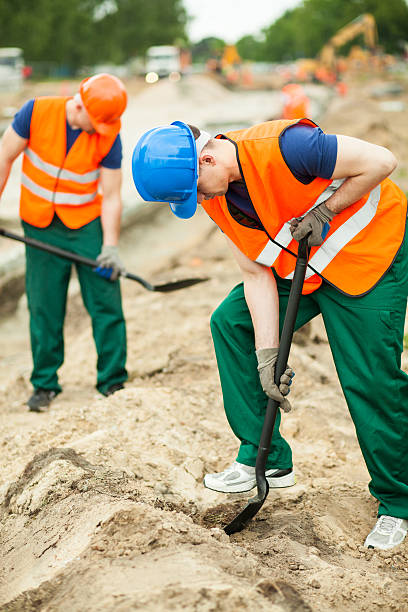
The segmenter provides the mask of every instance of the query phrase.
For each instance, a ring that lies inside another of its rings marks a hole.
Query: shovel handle
[[[82,264],[96,269],[99,265],[97,261],[43,242],[35,239],[10,232],[0,227],[0,235],[23,243],[27,245],[50,253],[64,258],[74,263]],[[195,278],[183,279],[158,285],[154,285],[141,277],[126,271],[121,271],[119,275],[137,282],[149,291],[169,292],[189,287],[201,282],[208,280],[208,278]]]
[[[25,236],[18,235],[1,228],[0,229],[0,235],[16,240],[35,248],[60,256],[73,262],[83,264],[92,267],[97,267],[98,263],[94,260],[60,248],[50,244]]]
[[[301,295],[307,267],[309,251],[308,242],[308,235],[299,242],[297,260],[288,300],[280,341],[279,349],[275,371],[275,384],[279,385],[281,376],[285,372],[289,356]],[[259,481],[258,474],[260,478],[265,478],[265,467],[270,448],[271,439],[279,406],[279,402],[269,398],[267,406],[257,455],[256,466],[257,482]]]
[[[281,376],[286,369],[295,328],[296,321],[308,260],[309,248],[307,243],[308,236],[300,240],[298,251],[297,260],[288,300],[280,341],[279,349],[275,371],[275,384],[279,385]]]

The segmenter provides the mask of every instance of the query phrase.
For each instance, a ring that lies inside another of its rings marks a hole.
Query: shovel
[[[269,398],[266,410],[258,451],[255,470],[257,487],[257,496],[248,500],[246,507],[223,529],[227,535],[242,531],[253,517],[258,513],[265,501],[269,491],[269,484],[265,476],[265,468],[278,409],[280,403]],[[297,259],[282,330],[279,349],[275,371],[275,384],[279,386],[280,378],[286,369],[302,290],[307,266],[309,252],[308,243],[308,235],[299,242]]]
[[[57,247],[34,239],[9,232],[7,230],[0,228],[0,235],[15,240],[22,242],[32,247],[60,256],[73,262],[85,265],[96,269],[99,265],[97,261]],[[169,292],[182,289],[208,280],[208,278],[191,278],[155,285],[134,274],[125,271],[120,273],[120,276],[136,281],[149,291],[164,292]]]

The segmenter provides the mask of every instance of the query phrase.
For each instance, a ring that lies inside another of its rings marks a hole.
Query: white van
[[[23,66],[24,68],[23,51],[21,48],[13,47],[0,47],[0,91],[18,91],[22,88],[23,82]]]
[[[146,53],[145,72],[146,78],[150,75],[151,82],[154,82],[153,78],[156,74],[156,80],[159,78],[167,77],[181,73],[180,51],[178,47],[167,45],[162,45],[158,46],[153,46],[148,49]]]

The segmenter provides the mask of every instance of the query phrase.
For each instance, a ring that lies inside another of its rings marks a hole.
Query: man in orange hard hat
[[[282,113],[282,119],[298,119],[309,116],[309,105],[310,107],[309,99],[301,85],[296,83],[288,83],[281,90],[284,102]]]
[[[90,314],[97,353],[97,388],[103,395],[109,395],[122,388],[126,378],[126,334],[118,276],[123,267],[119,257],[117,244],[119,238],[122,203],[120,194],[122,147],[119,133],[121,125],[120,118],[126,107],[127,95],[123,82],[110,74],[97,74],[82,81],[75,96],[38,97],[25,103],[5,132],[0,145],[0,195],[4,189],[12,164],[19,154],[23,153],[20,207],[20,214],[25,235],[98,261],[99,265],[95,271],[86,266],[76,265],[84,305]],[[68,287],[72,265],[69,261],[31,247],[26,248],[26,287],[30,317],[30,328],[33,368],[31,379],[34,391],[28,402],[29,410],[39,412],[46,408],[61,390],[57,373],[64,360],[63,328]]]

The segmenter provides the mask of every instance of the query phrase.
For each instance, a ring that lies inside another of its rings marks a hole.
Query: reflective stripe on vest
[[[61,191],[55,192],[51,191],[40,186],[30,179],[24,174],[22,174],[21,182],[30,192],[52,203],[59,205],[71,205],[73,206],[86,204],[92,202],[96,197],[98,192],[96,191],[91,194],[78,195],[76,194],[60,192]]]
[[[306,274],[306,278],[310,278],[315,272],[322,273],[323,271],[336,256],[345,245],[349,242],[363,229],[371,222],[376,213],[381,193],[381,187],[379,184],[375,189],[371,191],[365,204],[352,216],[347,220],[330,236],[327,239],[309,261],[310,266],[314,269],[308,268]],[[293,279],[293,272],[285,278]]]
[[[302,217],[313,208],[330,197],[343,181],[316,178],[308,184],[302,184],[294,177],[286,163],[280,147],[280,136],[287,128],[296,123],[315,125],[310,120],[292,121],[276,120],[225,134],[235,147],[240,172],[262,227],[252,228],[242,224],[230,211],[225,196],[219,196],[202,202],[202,206],[221,229],[249,259],[266,266],[271,266],[281,279],[293,279],[298,244],[290,235],[290,222],[292,218]],[[407,199],[397,185],[387,178],[361,198],[333,217],[329,232],[321,246],[313,247],[302,293],[306,295],[317,290],[324,281],[350,296],[362,296],[369,292],[390,268],[403,241],[407,216]]]
[[[56,213],[63,224],[71,229],[77,229],[91,222],[101,215],[102,194],[98,190],[101,162],[112,147],[116,135],[105,137],[95,133],[91,134],[81,131],[68,152],[66,135],[67,117],[66,113],[69,97],[35,97],[30,127],[30,136],[23,156],[20,207],[20,216],[26,222],[36,227],[46,228],[50,223]]]
[[[287,247],[293,239],[290,230],[290,222],[288,221],[283,226],[275,237],[275,242],[269,240],[263,250],[256,259],[255,261],[263,265],[271,267],[275,262],[279,256],[283,248]],[[333,181],[320,195],[312,206],[307,210],[305,214],[329,198],[341,185],[345,179],[338,179]],[[306,274],[306,278],[310,277],[313,273],[309,268]],[[293,273],[287,276],[287,278],[293,278]]]
[[[85,184],[97,180],[101,174],[99,169],[82,174],[77,173],[64,169],[58,167],[45,161],[31,149],[27,147],[24,152],[30,160],[33,165],[40,170],[56,178],[63,180],[68,180],[76,182],[80,184]]]

